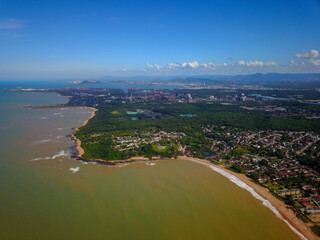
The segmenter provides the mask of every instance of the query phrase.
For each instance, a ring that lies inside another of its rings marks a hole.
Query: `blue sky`
[[[123,76],[146,75],[153,76],[215,74],[237,74],[277,72],[320,72],[320,0],[296,0],[238,1],[234,0],[214,1],[149,1],[68,1],[0,0],[0,79],[50,79],[73,78],[95,78],[108,75]]]

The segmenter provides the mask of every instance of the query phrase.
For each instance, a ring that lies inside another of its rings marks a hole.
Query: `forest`
[[[155,133],[160,131],[173,132],[181,132],[185,134],[178,142],[183,148],[187,144],[196,157],[201,157],[211,152],[210,148],[211,146],[203,130],[203,127],[214,125],[235,127],[244,130],[276,130],[309,131],[320,132],[320,121],[317,119],[307,119],[303,117],[280,117],[272,116],[256,111],[247,111],[241,108],[237,105],[223,105],[219,103],[208,104],[206,103],[182,103],[168,104],[146,103],[107,103],[99,106],[95,117],[88,122],[88,124],[80,128],[76,133],[76,137],[81,140],[83,149],[85,150],[84,158],[93,159],[116,160],[126,159],[135,156],[145,156],[150,158],[154,156],[171,157],[175,157],[179,155],[177,141],[170,141],[173,143],[163,151],[156,151],[151,142],[142,144],[141,147],[124,151],[120,151],[114,148],[116,144],[114,140],[116,136],[130,136],[133,134],[141,132],[148,132]],[[134,113],[134,118],[129,113]]]

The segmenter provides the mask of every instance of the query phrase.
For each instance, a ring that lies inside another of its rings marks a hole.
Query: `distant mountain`
[[[247,75],[215,76],[216,75],[201,77],[197,77],[177,78],[166,81],[172,83],[185,84],[270,84],[301,83],[320,83],[320,74],[315,73],[309,74],[289,74],[271,73],[265,74],[259,73]]]
[[[294,82],[305,81],[320,81],[320,75],[319,73],[301,74],[290,74],[270,73],[266,74],[256,73],[257,74],[248,75],[244,75],[234,76],[234,78],[233,79],[246,81],[251,82],[259,81],[261,83],[266,81],[270,82],[277,81]]]
[[[153,76],[125,76],[127,77],[106,76],[98,79],[102,82],[108,82],[108,84],[116,83],[117,84],[126,84],[134,82],[139,83],[145,83],[150,84],[154,83],[175,84],[190,84],[213,85],[250,85],[277,86],[283,86],[287,87],[290,85],[293,87],[303,87],[304,85],[307,87],[320,87],[320,73],[296,74],[269,73],[265,74],[259,73],[254,74],[242,75],[204,75],[182,76],[163,76],[159,77]]]

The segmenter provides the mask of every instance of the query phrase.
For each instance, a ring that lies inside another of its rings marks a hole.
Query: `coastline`
[[[78,153],[77,152],[76,158],[83,159],[82,156],[84,154],[84,150],[81,146],[81,141],[77,138],[76,138],[75,134],[79,129],[81,127],[86,125],[90,119],[91,119],[95,116],[96,112],[97,110],[98,112],[98,109],[91,107],[84,107],[92,110],[94,111],[92,112],[90,117],[84,121],[82,125],[80,127],[74,128],[75,131],[71,136],[72,139],[75,140],[76,144],[76,147],[75,147]]]
[[[233,172],[229,170],[225,167],[221,165],[216,165],[211,162],[207,160],[196,158],[184,156],[180,156],[175,160],[183,160],[190,161],[210,167],[215,171],[232,181],[225,173],[236,178],[236,179],[241,181],[245,186],[241,186],[234,181],[234,183],[250,192],[253,196],[259,200],[267,207],[276,214],[276,216],[288,224],[288,225],[301,239],[318,240],[320,239],[316,234],[314,234],[307,224],[297,217],[295,213],[283,202],[270,193],[269,189],[263,187],[255,183],[249,178],[243,174]],[[81,146],[81,142],[75,135],[76,131],[81,127],[86,125],[90,119],[94,117],[98,109],[91,107],[85,107],[93,110],[91,116],[86,120],[83,123],[80,127],[74,129],[75,133],[71,135],[72,139],[75,140],[76,144],[77,155],[75,156],[77,160],[88,162],[92,162],[104,165],[110,165],[125,164],[135,162],[142,162],[162,160],[170,160],[170,158],[164,158],[154,157],[151,159],[144,157],[134,157],[124,160],[118,160],[108,161],[101,159],[87,159],[83,158],[84,150]],[[253,189],[250,191],[246,187]],[[221,171],[217,170],[220,169]]]
[[[241,181],[254,190],[255,193],[259,195],[262,199],[258,199],[267,201],[272,205],[267,207],[271,210],[279,217],[287,223],[291,229],[299,235],[302,239],[306,239],[313,240],[320,239],[316,234],[314,234],[307,224],[297,217],[295,213],[283,202],[271,194],[268,189],[261,186],[255,183],[249,178],[243,174],[233,172],[220,165],[216,165],[206,160],[190,157],[182,156],[177,158],[180,160],[184,160],[196,162],[203,165],[210,167],[211,166],[221,170],[232,176],[236,177],[237,179]],[[212,168],[215,171],[226,177],[228,177],[223,174]],[[279,213],[277,214],[274,210],[270,208],[273,207]],[[263,202],[264,205],[269,204],[264,201]],[[251,191],[249,192],[253,195]]]

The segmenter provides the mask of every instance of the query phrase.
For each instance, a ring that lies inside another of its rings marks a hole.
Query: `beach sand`
[[[82,157],[82,156],[84,153],[84,151],[82,147],[81,146],[81,142],[77,137],[76,139],[75,133],[70,136],[76,141],[76,149],[78,152],[77,157]],[[80,127],[85,126],[88,122],[90,119],[94,117],[96,112],[98,109],[91,107],[85,107],[94,111],[92,112],[90,117],[86,120],[83,123]],[[79,130],[79,128],[75,128],[75,132]]]
[[[261,186],[255,183],[249,178],[243,174],[233,172],[227,169],[221,165],[216,165],[206,160],[195,158],[181,156],[177,158],[180,160],[191,160],[195,162],[203,163],[212,165],[225,171],[231,174],[239,179],[253,189],[257,193],[262,197],[270,202],[273,207],[275,207],[282,217],[286,220],[298,231],[306,238],[310,240],[320,239],[317,235],[313,233],[306,223],[304,223],[301,219],[297,218],[296,214],[282,201],[270,193],[268,189]]]

